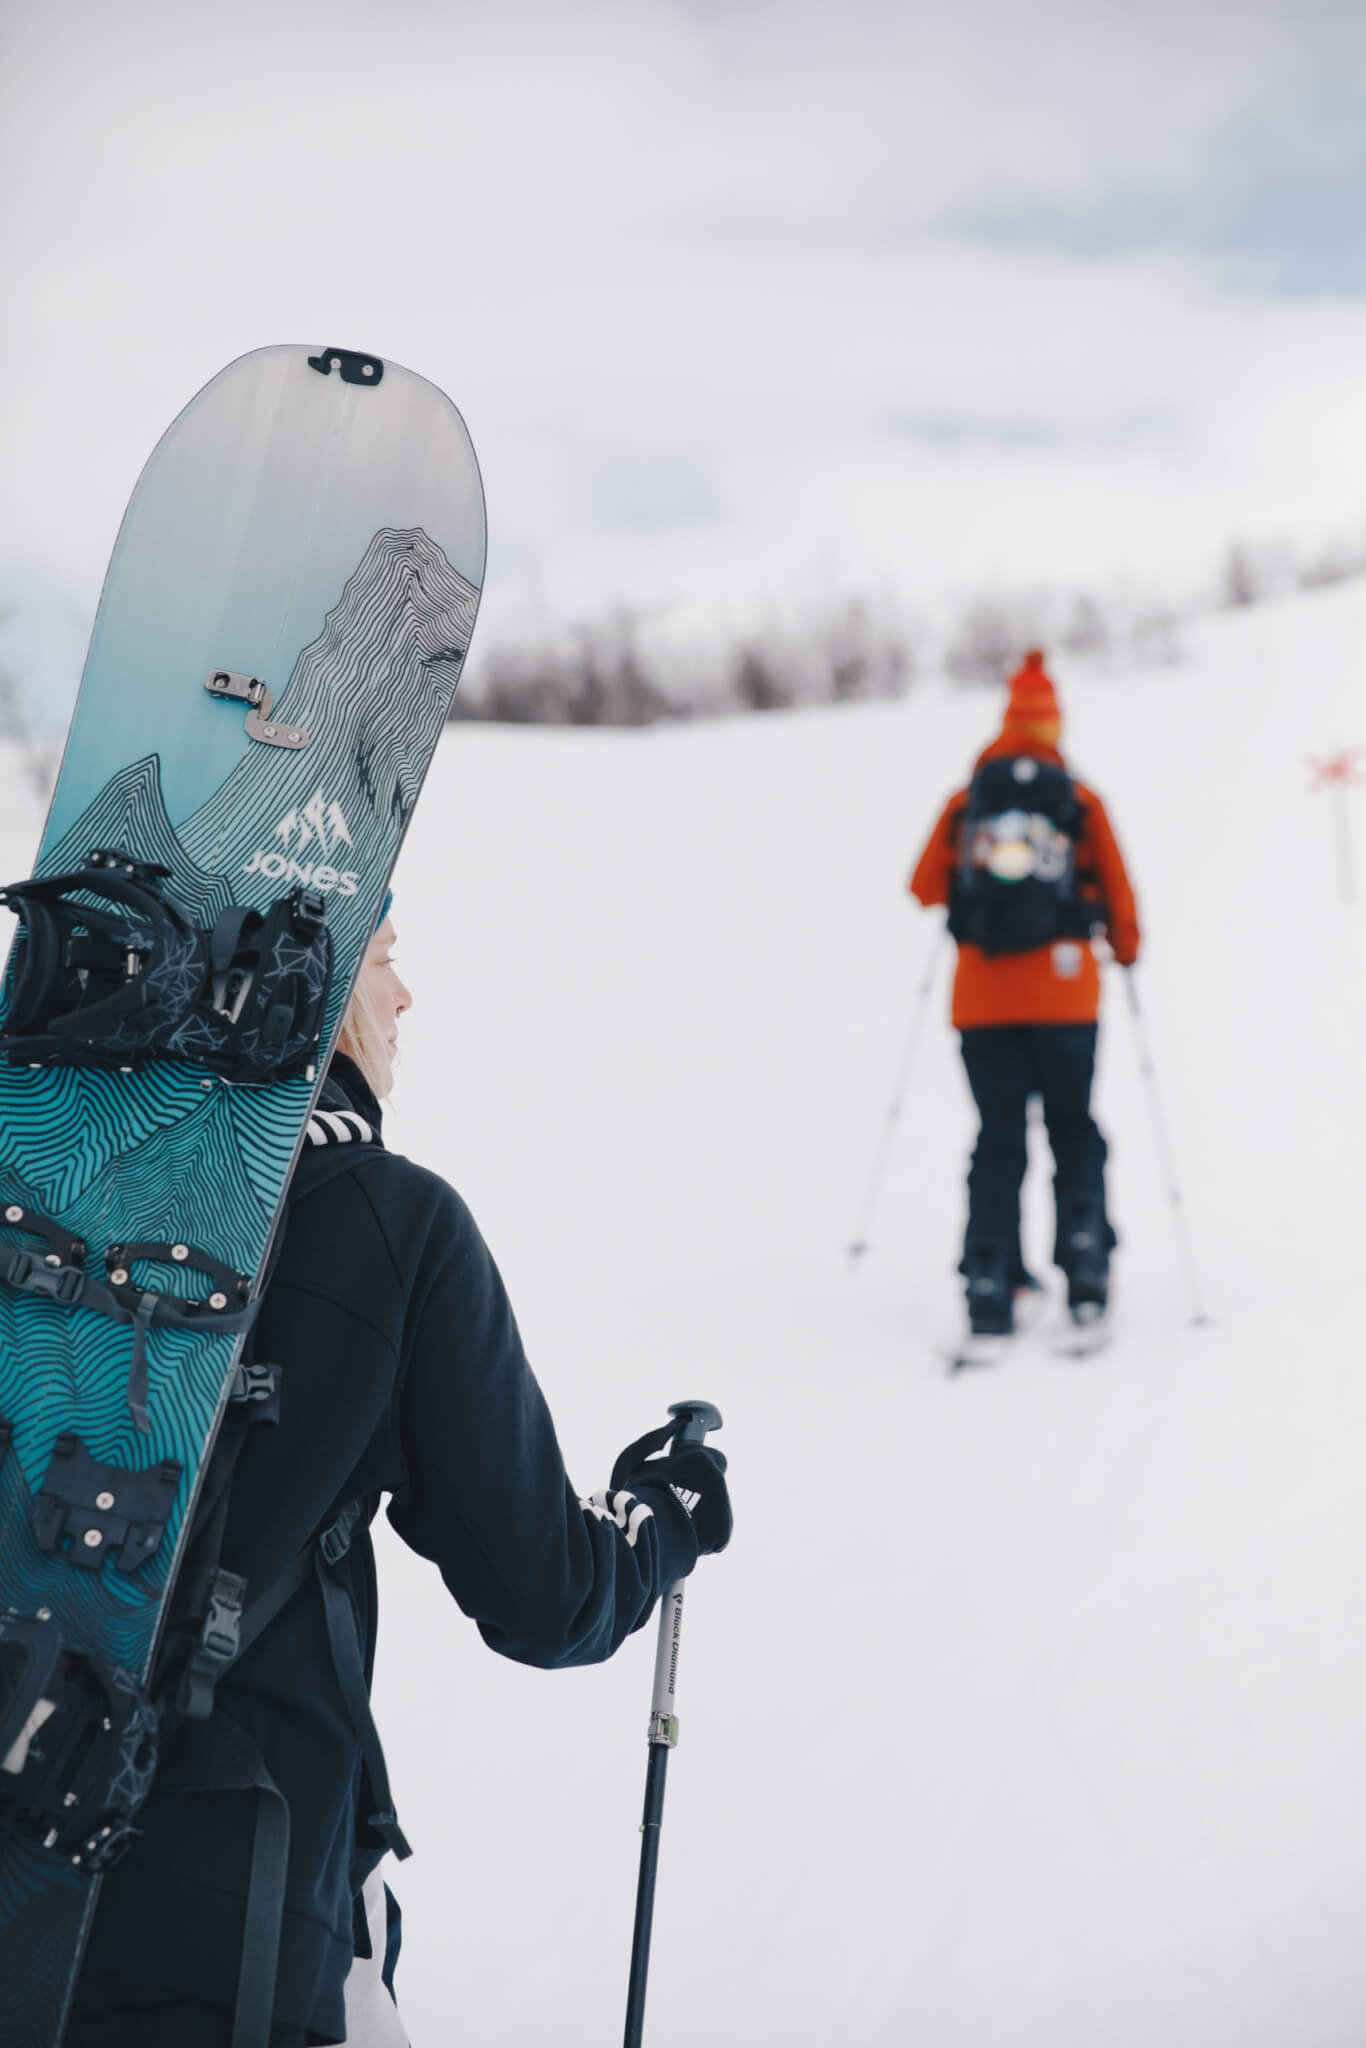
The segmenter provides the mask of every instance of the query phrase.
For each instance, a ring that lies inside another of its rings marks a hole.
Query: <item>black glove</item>
[[[702,1443],[687,1442],[661,1456],[652,1456],[675,1436],[679,1425],[674,1422],[632,1443],[618,1457],[611,1475],[611,1487],[637,1493],[662,1490],[673,1497],[689,1516],[700,1554],[716,1553],[727,1547],[732,1531],[732,1514],[725,1477],[727,1461],[723,1453]]]

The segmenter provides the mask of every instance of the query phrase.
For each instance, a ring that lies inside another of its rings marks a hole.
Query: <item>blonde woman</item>
[[[137,1843],[103,1886],[68,2048],[306,2048],[306,2044],[405,2042],[392,1994],[398,1915],[373,1873],[387,1850],[406,1855],[367,1701],[376,1630],[376,1585],[368,1524],[386,1495],[389,1520],[409,1546],[438,1564],[453,1598],[496,1652],[544,1669],[603,1660],[648,1619],[659,1592],[729,1540],[731,1519],[722,1457],[701,1445],[638,1461],[639,1445],[618,1459],[611,1488],[582,1500],[571,1484],[498,1271],[464,1202],[439,1176],[384,1149],[380,1102],[389,1093],[401,1019],[413,1000],[395,965],[396,935],[386,907],[359,977],[291,1190],[286,1227],[253,1342],[259,1417],[244,1429],[230,1482],[223,1482],[221,1566],[246,1584],[239,1655],[214,1688],[211,1718],[174,1721]]]

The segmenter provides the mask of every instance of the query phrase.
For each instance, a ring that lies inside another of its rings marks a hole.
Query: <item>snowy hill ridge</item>
[[[470,1201],[504,1270],[580,1490],[603,1484],[616,1450],[686,1394],[720,1403],[737,1512],[733,1549],[702,1565],[689,1592],[646,2035],[653,2048],[755,2040],[903,2048],[1356,2048],[1366,2030],[1362,1588],[1360,1254],[1362,906],[1338,900],[1329,798],[1309,796],[1305,758],[1362,741],[1366,589],[1354,584],[1193,629],[1185,668],[1086,681],[1057,663],[1070,759],[1104,793],[1137,885],[1147,941],[1139,981],[1212,1328],[1193,1331],[1128,1016],[1107,994],[1097,1110],[1111,1143],[1119,1335],[1105,1357],[1079,1365],[1027,1344],[997,1372],[950,1382],[935,1347],[955,1325],[962,1177],[972,1124],[940,985],[864,1271],[851,1281],[843,1254],[934,925],[903,893],[931,817],[991,727],[984,696],[918,685],[905,702],[639,734],[452,728],[396,877],[401,968],[414,990],[389,1141],[447,1175]],[[406,1912],[400,1991],[413,2037],[597,2047],[621,2031],[653,1634],[601,1670],[546,1676],[492,1658],[426,1566],[386,1539],[377,1705],[415,1858],[393,1878]],[[0,865],[24,871],[40,818],[7,760],[0,780]],[[1047,1261],[1047,1163],[1034,1166],[1028,1250]]]

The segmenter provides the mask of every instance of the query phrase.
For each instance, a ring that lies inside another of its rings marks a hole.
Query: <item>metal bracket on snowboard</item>
[[[271,720],[273,699],[269,688],[262,679],[216,668],[206,679],[203,687],[212,697],[245,702],[250,706],[245,721],[246,733],[254,739],[277,747],[297,749],[308,744],[309,736],[304,729]]]
[[[40,1549],[63,1556],[71,1564],[87,1571],[99,1571],[107,1554],[114,1554],[117,1569],[125,1574],[138,1570],[159,1547],[183,1472],[179,1462],[167,1458],[149,1471],[136,1472],[92,1459],[79,1436],[67,1432],[56,1439],[51,1462],[32,1509],[32,1527]]]
[[[102,1281],[85,1268],[86,1244],[66,1233],[60,1224],[17,1202],[0,1205],[0,1222],[45,1240],[52,1248],[45,1254],[0,1242],[0,1281],[18,1291],[43,1295],[69,1307],[77,1306],[134,1326],[134,1343],[128,1385],[129,1408],[139,1432],[149,1435],[147,1333],[153,1327],[170,1327],[202,1333],[238,1333],[251,1327],[259,1308],[261,1295],[251,1296],[251,1280],[208,1252],[187,1243],[127,1242],[109,1247],[105,1255],[107,1279]],[[208,1274],[211,1290],[206,1300],[184,1299],[134,1283],[130,1269],[135,1261],[168,1261],[183,1270],[194,1268]]]
[[[326,377],[335,369],[343,381],[373,388],[382,380],[385,366],[380,358],[364,353],[329,346],[318,355],[307,357],[308,366]]]

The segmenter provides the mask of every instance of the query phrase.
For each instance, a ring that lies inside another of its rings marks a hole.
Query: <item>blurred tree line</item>
[[[1180,661],[1182,624],[1213,609],[1239,609],[1366,575],[1366,541],[1339,540],[1302,555],[1286,541],[1230,542],[1211,584],[1181,603],[1122,585],[1106,590],[989,588],[958,596],[943,608],[934,630],[891,605],[852,597],[801,623],[786,616],[689,643],[660,632],[658,618],[621,608],[557,634],[476,645],[471,668],[451,707],[452,721],[638,727],[654,723],[885,699],[903,695],[918,674],[941,669],[963,686],[997,685],[1033,643],[1103,669],[1163,666]]]

